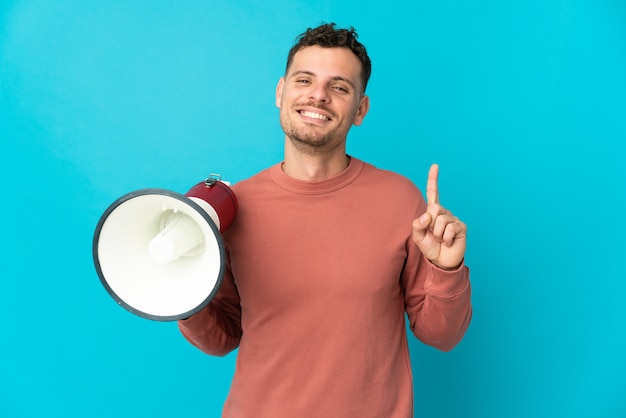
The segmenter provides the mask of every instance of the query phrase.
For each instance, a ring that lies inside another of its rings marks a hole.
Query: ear
[[[284,77],[281,77],[278,83],[276,88],[276,92],[275,103],[276,107],[280,108],[282,103],[282,97],[284,82],[285,82]]]
[[[362,123],[365,116],[369,110],[370,106],[369,96],[364,95],[361,99],[359,104],[358,107],[353,123],[356,126],[360,126]]]

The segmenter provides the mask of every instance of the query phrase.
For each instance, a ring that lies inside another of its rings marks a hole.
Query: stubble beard
[[[308,155],[321,155],[333,150],[342,144],[345,140],[347,133],[347,129],[345,132],[339,131],[334,131],[323,133],[315,132],[315,127],[305,125],[298,128],[286,111],[281,111],[280,116],[280,123],[284,132],[296,149]]]

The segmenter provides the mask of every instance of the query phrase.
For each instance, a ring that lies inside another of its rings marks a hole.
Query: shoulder
[[[387,210],[393,209],[396,213],[405,213],[407,216],[414,217],[418,214],[422,214],[426,207],[426,203],[422,193],[418,187],[407,177],[398,173],[388,170],[382,169],[368,163],[363,163],[363,168],[358,181],[360,194],[369,201],[387,208]]]
[[[364,162],[363,165],[362,179],[367,182],[374,184],[391,191],[397,193],[412,195],[417,195],[421,196],[421,192],[417,186],[408,178],[398,173],[388,170],[379,168],[369,163]]]
[[[236,195],[243,194],[247,194],[266,189],[272,182],[270,172],[273,166],[271,166],[243,180],[241,180],[233,184],[232,188]]]

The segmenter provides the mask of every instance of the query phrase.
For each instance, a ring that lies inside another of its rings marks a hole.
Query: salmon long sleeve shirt
[[[412,238],[412,221],[426,211],[426,203],[418,189],[406,178],[352,158],[348,168],[334,177],[318,182],[305,182],[286,176],[279,163],[232,187],[240,204],[237,218],[223,236],[227,252],[227,271],[217,295],[206,308],[178,324],[182,333],[192,344],[209,354],[222,355],[238,348],[235,373],[223,411],[223,417],[244,418],[304,418],[308,417],[413,418],[413,389],[404,313],[415,336],[425,343],[446,351],[452,349],[463,337],[471,318],[469,271],[465,265],[454,271],[443,271],[423,258]]]

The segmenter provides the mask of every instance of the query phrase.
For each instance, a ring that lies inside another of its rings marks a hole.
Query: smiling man
[[[289,52],[286,71],[276,87],[276,102],[285,136],[283,161],[233,186],[239,202],[238,217],[224,235],[227,251],[227,271],[218,294],[204,310],[179,323],[182,334],[194,345],[211,355],[223,355],[239,347],[235,375],[223,412],[223,417],[326,417],[410,418],[414,416],[412,377],[405,323],[405,313],[413,334],[423,342],[447,352],[462,339],[471,319],[469,272],[463,261],[466,245],[466,225],[439,204],[437,165],[431,166],[426,183],[426,199],[408,179],[373,166],[346,154],[346,138],[352,125],[361,125],[370,107],[365,91],[371,70],[370,58],[353,29],[338,29],[331,23],[303,32]]]
[[[326,48],[315,45],[300,50],[292,58],[285,77],[281,78],[277,87],[276,104],[280,109],[280,120],[287,139],[285,146],[285,160],[296,159],[305,165],[314,164],[313,170],[326,169],[330,171],[300,174],[288,171],[292,168],[296,170],[301,164],[295,162],[282,166],[289,174],[305,180],[319,180],[342,171],[348,165],[345,150],[346,137],[352,125],[360,125],[369,109],[369,98],[364,95],[364,83],[360,76],[361,63],[349,48]],[[299,157],[307,157],[306,162]]]

